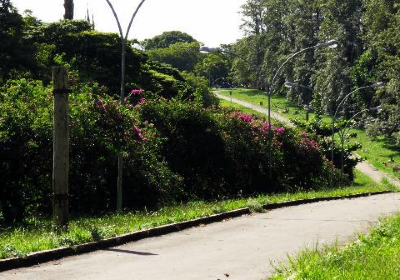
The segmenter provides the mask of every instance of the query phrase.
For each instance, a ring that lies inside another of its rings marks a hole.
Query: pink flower
[[[142,131],[139,127],[135,126],[134,125],[133,131],[134,133],[142,143],[143,141],[144,143],[149,141],[149,139],[143,136]]]
[[[139,101],[140,104],[144,104],[146,101],[146,99],[145,98],[141,98]]]
[[[99,98],[96,103],[97,108],[98,108],[102,111],[106,111],[107,107],[107,104],[103,103],[103,101]]]
[[[309,138],[302,138],[299,143],[300,145],[305,151],[310,152],[317,150],[319,148],[319,144],[314,140]]]
[[[284,127],[277,127],[279,128],[275,128],[275,131],[278,133],[282,133],[286,130],[285,129]]]
[[[145,91],[141,89],[133,89],[131,92],[131,94],[135,95],[139,95],[143,93]]]
[[[135,126],[134,125],[133,132],[136,134],[141,134],[141,129],[139,127]]]
[[[242,121],[247,122],[251,122],[253,118],[252,115],[246,114],[240,114],[239,116]]]
[[[272,128],[271,124],[270,124],[266,121],[265,120],[264,125],[262,128],[263,131],[267,131],[271,128]]]

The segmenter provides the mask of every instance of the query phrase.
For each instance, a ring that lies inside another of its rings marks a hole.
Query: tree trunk
[[[73,20],[74,16],[74,4],[73,0],[64,0],[64,6],[65,10],[64,19]]]

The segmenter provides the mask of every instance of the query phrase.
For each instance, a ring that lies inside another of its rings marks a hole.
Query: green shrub
[[[320,145],[305,134],[299,134],[291,129],[279,127],[272,127],[273,133],[271,155],[271,164],[269,157],[270,138],[268,134],[268,124],[243,113],[223,110],[214,108],[204,109],[198,104],[190,103],[186,104],[173,100],[157,100],[145,104],[142,108],[142,117],[152,122],[166,140],[163,147],[163,152],[172,170],[183,177],[185,188],[185,193],[198,198],[209,199],[225,196],[248,195],[258,193],[267,193],[288,191],[300,189],[316,189],[327,186],[329,182],[329,175],[332,169],[322,152]]]
[[[130,208],[155,207],[159,204],[178,199],[180,195],[180,178],[170,171],[160,152],[160,147],[163,140],[151,124],[140,121],[137,107],[128,100],[127,106],[123,106],[103,92],[101,88],[95,84],[82,86],[70,95],[70,177],[71,209],[75,212],[95,212],[111,210],[115,208],[116,154],[122,151],[125,159],[124,190],[124,205]],[[50,89],[35,81],[18,80],[9,82],[1,91],[0,118],[0,152],[1,160],[0,181],[5,183],[0,186],[1,205],[4,219],[9,222],[21,219],[25,212],[38,211],[48,213],[50,208],[52,152],[52,94]]]
[[[326,158],[331,160],[332,156],[332,127],[330,123],[323,122],[320,120],[313,120],[308,122],[299,120],[295,120],[295,124],[309,133],[310,137],[314,139],[320,143],[321,149]],[[348,175],[348,179],[352,181],[354,178],[354,168],[360,160],[353,156],[353,152],[361,148],[359,144],[348,144],[344,146],[343,155],[343,168],[344,174]],[[334,150],[334,161],[333,163],[335,167],[340,169],[341,165],[342,152],[341,145],[339,141],[335,141]],[[343,121],[335,124],[335,134],[338,135],[338,131],[345,128],[347,121]],[[345,135],[345,137],[354,137],[354,135],[349,136]]]
[[[119,101],[106,94],[106,88],[94,83],[74,84],[70,99],[70,203],[72,212],[99,213],[115,209],[117,165],[117,154],[122,153],[124,157],[123,206],[130,209],[155,208],[161,205],[185,201],[195,198],[210,200],[226,197],[322,188],[330,184],[332,168],[324,156],[322,146],[306,134],[288,128],[271,126],[273,135],[269,136],[269,125],[264,121],[243,113],[214,107],[204,108],[203,103],[197,100],[182,102],[180,98],[167,99],[136,89],[125,98],[125,106],[120,106]],[[2,159],[0,169],[0,201],[3,219],[9,222],[21,220],[24,215],[35,212],[50,213],[52,150],[52,88],[42,86],[42,82],[22,80],[8,82],[0,91],[0,155]]]

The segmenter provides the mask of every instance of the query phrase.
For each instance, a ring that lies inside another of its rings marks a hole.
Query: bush
[[[295,121],[296,126],[301,128],[308,132],[310,137],[320,143],[321,150],[327,159],[332,159],[332,129],[331,124],[320,121],[313,120],[308,122],[299,120]],[[343,172],[347,175],[348,179],[352,181],[354,178],[354,168],[360,160],[356,157],[353,156],[353,151],[354,152],[360,148],[360,144],[348,144],[344,146],[343,157]],[[340,146],[340,142],[335,141],[334,150],[334,159],[333,166],[337,168],[341,167],[342,150]],[[347,123],[346,120],[335,124],[335,131],[336,135],[340,130],[344,128]],[[351,135],[348,137],[353,137],[356,135]]]
[[[159,100],[146,103],[142,108],[142,117],[154,123],[157,128],[166,140],[164,145],[163,152],[172,170],[182,176],[185,183],[185,193],[198,198],[208,199],[224,196],[247,195],[259,193],[290,191],[297,189],[314,189],[327,186],[328,182],[328,176],[332,169],[322,153],[321,148],[317,142],[306,135],[297,133],[291,129],[279,127],[273,127],[272,149],[271,165],[268,158],[269,148],[268,124],[243,113],[213,108],[205,109],[198,105],[181,103],[176,101]]]
[[[75,212],[98,212],[115,209],[116,154],[122,151],[125,159],[124,190],[124,205],[130,208],[155,207],[159,204],[178,199],[180,195],[180,177],[172,173],[160,153],[159,148],[163,141],[151,124],[140,122],[136,107],[129,101],[126,106],[120,106],[118,102],[104,94],[101,88],[95,84],[82,86],[70,95],[71,132],[70,145],[70,179],[71,209]],[[21,219],[25,213],[35,211],[48,213],[50,209],[52,144],[52,94],[50,89],[35,81],[18,80],[9,82],[1,91],[0,118],[0,150],[1,162],[0,179],[3,183],[0,190],[2,212],[5,220],[9,222]]]
[[[332,168],[324,156],[322,147],[305,133],[300,133],[290,128],[272,126],[272,138],[269,134],[269,125],[264,121],[243,113],[212,107],[205,109],[199,100],[185,102],[173,98],[169,100],[137,89],[125,98],[125,105],[121,106],[118,101],[104,93],[107,89],[94,83],[76,84],[70,97],[70,202],[72,213],[99,213],[115,209],[117,165],[117,154],[122,153],[124,157],[123,206],[130,209],[155,208],[161,205],[196,199],[214,200],[225,197],[321,188],[330,184]],[[52,141],[52,90],[36,81],[28,81],[23,79],[9,82],[0,92],[0,155],[2,159],[0,173],[0,200],[3,218],[8,222],[21,220],[23,216],[35,212],[50,213]]]

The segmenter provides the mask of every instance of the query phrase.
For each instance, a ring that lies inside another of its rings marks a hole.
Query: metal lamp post
[[[323,43],[319,43],[313,46],[302,49],[290,55],[280,66],[275,73],[273,77],[267,86],[268,104],[268,123],[269,145],[269,174],[271,178],[271,170],[272,148],[272,137],[271,114],[271,98],[273,86],[276,79],[283,67],[291,60],[300,54],[310,50],[321,48],[335,48],[339,45],[337,40],[330,40],[328,41]]]
[[[145,0],[141,0],[132,16],[128,26],[125,35],[123,32],[119,18],[115,10],[113,5],[110,0],[106,0],[106,1],[110,8],[117,23],[118,28],[120,36],[121,44],[121,71],[120,94],[120,104],[123,105],[125,98],[125,85],[126,63],[126,45],[128,41],[128,36],[134,20],[138,12],[142,6]],[[118,169],[117,180],[117,211],[122,211],[122,201],[123,197],[122,193],[123,187],[122,189],[123,183],[123,170],[124,166],[123,155],[122,151],[119,151],[117,158]]]
[[[347,133],[351,128],[352,127],[348,125],[352,123],[350,122],[353,120],[358,116],[365,112],[375,110],[380,110],[380,106],[377,107],[368,109],[361,110],[363,111],[358,112],[351,117],[348,121],[344,128],[343,128],[341,132],[338,132],[341,142],[341,172],[344,173],[344,149],[345,137]]]
[[[334,136],[335,132],[334,127],[335,120],[340,108],[351,95],[363,89],[370,88],[380,88],[384,86],[384,83],[382,82],[378,82],[368,86],[360,87],[347,94],[341,101],[337,107],[335,112],[332,117],[331,128],[332,132],[331,147],[331,162],[334,163]]]
[[[268,86],[267,95],[268,93],[268,115],[269,131],[271,131],[271,103],[272,87],[278,75],[282,69],[289,61],[297,56],[302,53],[313,49],[322,48],[327,48],[325,47],[331,48],[335,48],[339,45],[337,40],[330,40],[328,41],[323,43],[319,43],[313,46],[302,49],[299,51],[290,55],[281,65],[277,70],[274,75]]]

